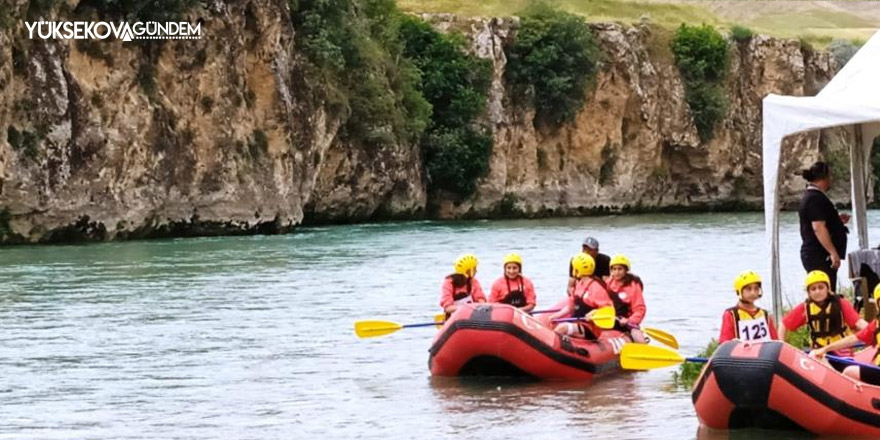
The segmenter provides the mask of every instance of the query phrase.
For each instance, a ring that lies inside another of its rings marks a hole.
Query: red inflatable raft
[[[539,320],[507,304],[467,304],[457,310],[438,333],[430,350],[429,364],[432,375],[439,376],[524,376],[538,379],[591,381],[595,378],[620,371],[619,356],[620,349],[630,339],[615,331],[605,331],[599,341],[592,341],[576,338],[561,337]]]
[[[717,429],[755,428],[804,430],[821,435],[848,435],[880,438],[880,387],[866,385],[843,376],[833,368],[811,358],[806,353],[782,342],[746,343],[735,340],[721,345],[709,361],[697,382],[692,396],[697,415],[704,425]],[[867,350],[856,357],[860,361],[868,361],[874,350]]]

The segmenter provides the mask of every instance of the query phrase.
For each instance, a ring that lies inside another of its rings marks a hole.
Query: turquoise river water
[[[145,241],[69,246],[31,246],[0,248],[0,438],[57,439],[194,439],[407,438],[556,439],[570,437],[649,439],[803,438],[767,432],[708,432],[700,429],[687,390],[672,387],[672,369],[623,374],[589,386],[561,383],[520,383],[431,378],[426,364],[434,329],[406,329],[381,338],[358,340],[352,330],[354,320],[381,319],[405,323],[426,322],[438,311],[439,284],[457,254],[471,250],[481,259],[478,277],[485,287],[502,274],[501,256],[514,250],[524,255],[524,271],[535,283],[540,309],[564,297],[568,261],[587,234],[597,236],[605,253],[625,252],[646,284],[647,324],[673,333],[682,344],[681,353],[692,356],[718,333],[722,311],[736,302],[731,283],[738,271],[753,269],[768,277],[761,214],[681,214],[508,221],[426,222],[304,228],[291,235]],[[782,217],[783,281],[791,302],[802,300],[796,214]],[[869,224],[880,224],[880,212],[871,212]],[[880,236],[880,230],[872,229],[873,245]],[[768,309],[772,302],[767,294],[761,304]]]

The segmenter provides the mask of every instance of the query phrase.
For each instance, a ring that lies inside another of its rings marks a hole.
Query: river
[[[501,257],[512,250],[523,254],[525,274],[534,280],[540,309],[564,297],[568,259],[588,234],[599,238],[603,253],[625,253],[646,284],[647,324],[675,334],[685,355],[693,355],[718,333],[722,311],[736,302],[731,283],[740,270],[754,269],[768,279],[762,216],[756,213],[645,215],[536,220],[396,223],[304,228],[290,235],[141,241],[85,245],[7,247],[0,250],[0,438],[61,439],[135,439],[450,438],[454,437],[554,439],[587,434],[600,438],[651,439],[723,439],[727,432],[700,433],[688,390],[673,388],[670,369],[624,374],[589,386],[561,383],[520,383],[432,378],[426,368],[432,328],[405,329],[381,338],[357,340],[351,326],[356,319],[380,319],[406,323],[429,322],[438,308],[439,284],[457,254],[472,250],[480,259],[478,278],[486,288],[502,274]],[[790,302],[803,300],[796,213],[782,216],[781,232],[783,281]],[[777,433],[745,432],[729,438],[783,438]],[[869,213],[869,224],[880,225],[880,212]],[[760,302],[767,309],[772,305],[769,293]],[[870,229],[875,244],[880,230]]]

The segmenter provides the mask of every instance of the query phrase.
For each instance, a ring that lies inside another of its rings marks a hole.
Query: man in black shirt
[[[594,274],[595,277],[603,278],[610,275],[610,269],[609,265],[610,261],[610,257],[607,255],[599,252],[599,244],[598,240],[592,237],[587,237],[584,241],[582,247],[582,251],[592,256],[596,264]]]
[[[800,234],[802,239],[801,254],[802,263],[806,271],[820,270],[828,274],[831,281],[831,289],[837,291],[837,270],[845,256],[848,230],[845,225],[851,217],[845,214],[839,214],[833,204],[825,193],[831,186],[831,177],[829,168],[825,162],[817,162],[808,169],[803,171],[802,175],[809,183],[800,202],[799,210]]]
[[[582,244],[582,252],[589,254],[595,260],[595,269],[593,275],[597,277],[602,278],[610,275],[610,257],[607,255],[599,252],[599,241],[593,237],[587,237]],[[568,291],[570,295],[573,291],[576,281],[573,275],[573,269],[570,262],[569,269],[569,278]]]

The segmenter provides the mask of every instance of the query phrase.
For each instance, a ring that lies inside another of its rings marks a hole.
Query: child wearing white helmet
[[[441,288],[441,294],[440,305],[446,313],[448,318],[460,305],[475,302],[486,302],[486,298],[480,284],[475,277],[478,263],[477,258],[472,254],[465,254],[457,258],[453,263],[454,273],[449,275],[445,278]]]
[[[755,301],[762,297],[762,281],[759,275],[752,271],[746,271],[739,274],[734,281],[734,287],[738,300],[737,305],[726,310],[723,315],[720,334],[718,342],[722,343],[734,339],[745,341],[766,341],[778,339],[777,331],[768,311],[756,306]]]
[[[536,302],[536,297],[533,283],[529,279],[522,275],[522,258],[519,254],[511,253],[505,256],[503,262],[504,275],[493,283],[490,293],[489,302],[508,304],[517,307],[526,312],[530,312],[535,308]]]
[[[818,349],[849,336],[854,331],[862,330],[867,326],[867,322],[859,316],[850,302],[841,296],[831,291],[829,275],[820,270],[815,270],[807,273],[806,280],[807,300],[793,308],[781,321],[779,338],[783,341],[787,332],[796,330],[806,324],[808,325],[812,349]],[[838,355],[845,356],[851,355],[850,351],[838,352]]]
[[[847,349],[861,342],[868,346],[877,347],[880,342],[880,330],[876,317],[871,323],[857,333],[848,336],[837,341],[811,351],[810,355],[821,360],[826,353]],[[843,370],[843,374],[866,383],[874,385],[880,385],[880,373],[875,369],[858,366],[848,366]],[[876,303],[880,305],[880,284],[878,284],[873,291],[873,297]],[[877,366],[880,366],[880,349],[873,357],[872,363]]]
[[[639,327],[646,313],[646,306],[643,295],[643,283],[639,277],[631,272],[631,264],[628,258],[620,253],[610,258],[610,275],[604,278],[610,298],[614,305],[617,318],[615,328],[621,331],[629,332],[634,342],[641,343],[647,342]]]
[[[601,334],[601,329],[593,323],[588,321],[594,311],[602,307],[611,306],[612,302],[608,294],[606,286],[602,280],[594,276],[595,260],[588,254],[582,252],[572,258],[571,263],[573,274],[577,281],[573,291],[569,298],[568,304],[559,311],[550,316],[551,323],[554,319],[566,317],[586,318],[587,321],[574,323],[570,322],[560,323],[555,327],[555,331],[560,334],[595,339]]]

